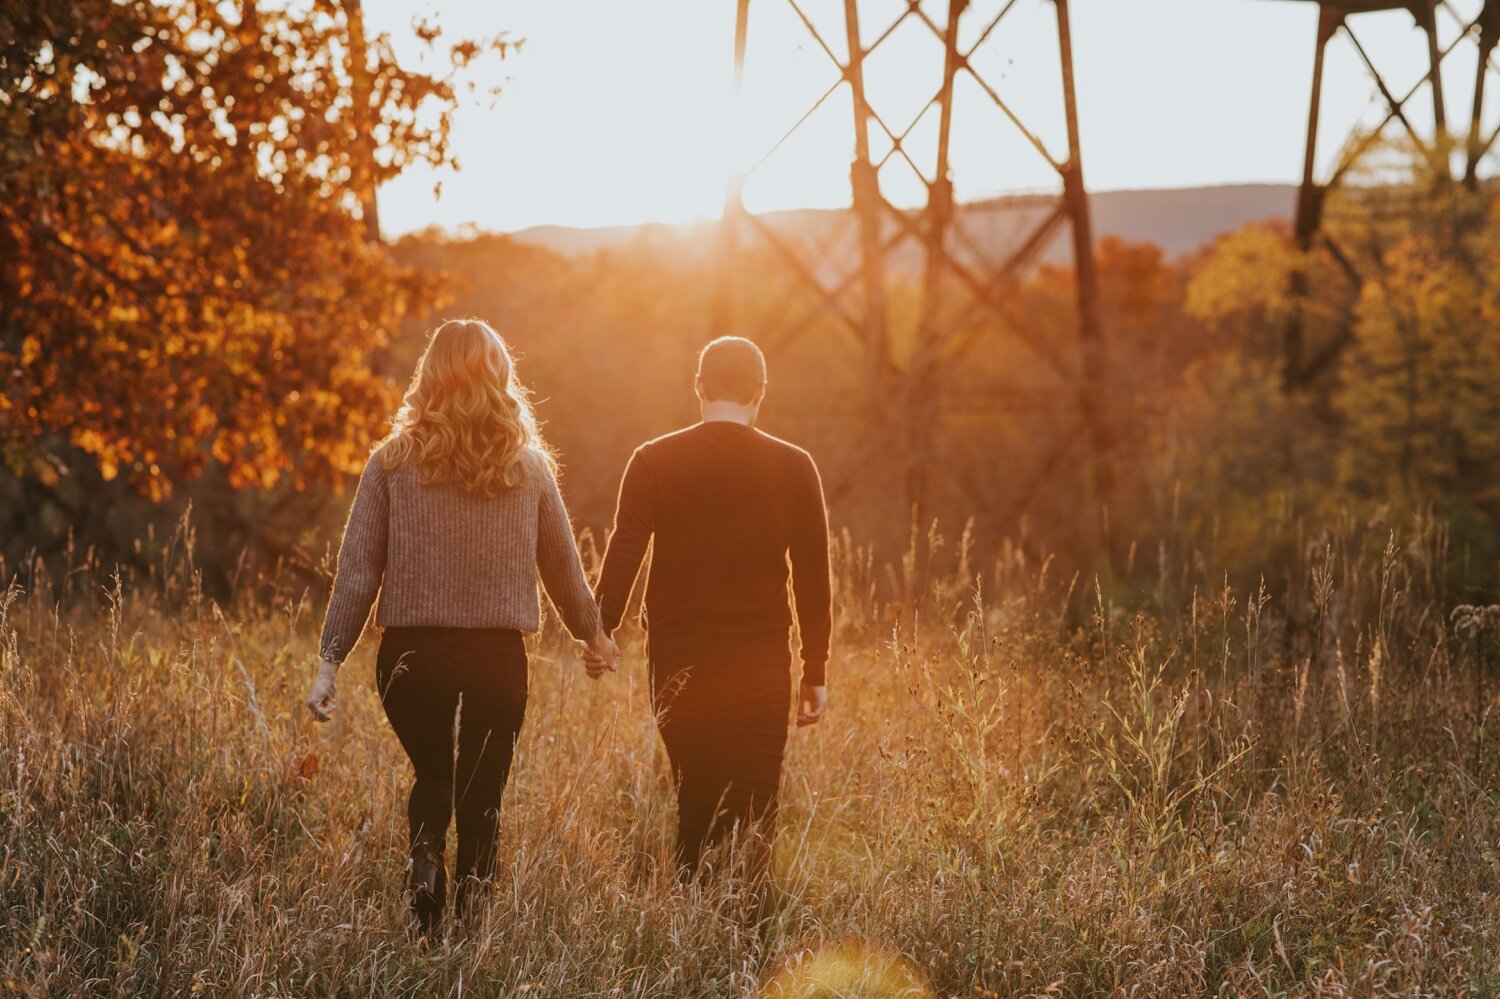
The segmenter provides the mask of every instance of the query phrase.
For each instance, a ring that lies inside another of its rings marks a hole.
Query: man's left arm
[[[789,547],[792,571],[793,592],[801,642],[802,675],[797,722],[799,726],[814,724],[820,720],[826,708],[826,665],[829,655],[831,624],[831,594],[827,516],[821,481],[815,464],[809,455],[801,468],[800,497]]]

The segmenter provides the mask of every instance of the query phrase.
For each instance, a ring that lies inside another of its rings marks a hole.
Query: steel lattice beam
[[[838,71],[838,78],[750,169],[757,169],[842,87],[848,86],[855,120],[851,170],[852,214],[858,229],[858,266],[830,281],[768,223],[745,212],[741,199],[744,176],[731,181],[725,202],[723,247],[712,318],[719,330],[734,328],[733,284],[740,232],[756,233],[817,300],[820,308],[764,338],[769,348],[780,348],[809,328],[819,311],[834,316],[862,352],[868,392],[888,417],[876,437],[902,443],[906,500],[919,511],[927,500],[927,470],[943,387],[954,356],[972,343],[972,320],[988,313],[1061,376],[1077,384],[1076,404],[1090,455],[1085,485],[1101,501],[1110,483],[1103,353],[1089,203],[1084,185],[1073,71],[1068,0],[1054,0],[1068,143],[1065,156],[1056,156],[971,60],[1021,0],[1006,0],[966,48],[959,45],[959,25],[970,12],[970,0],[948,0],[946,19],[940,25],[914,0],[866,46],[862,41],[858,0],[842,0],[846,58],[841,58],[797,0],[761,0],[787,3],[814,44]],[[967,76],[1056,174],[1061,190],[1028,235],[1001,261],[988,260],[965,230],[956,214],[949,171],[955,79]],[[904,128],[895,129],[866,100],[865,62],[903,23],[919,21],[943,47],[942,71],[931,97]],[[1077,283],[1077,360],[1068,359],[1066,347],[1029,326],[1017,314],[1012,293],[1065,221],[1070,224]],[[903,361],[894,355],[890,338],[887,294],[890,253],[909,242],[921,252],[921,310],[916,322],[916,343]],[[898,159],[912,170],[926,189],[926,203],[913,211],[896,207],[881,188],[881,170]],[[938,116],[934,177],[925,175],[907,146],[917,125],[935,109]],[[742,79],[749,20],[749,0],[737,0],[735,75],[737,90]],[[878,159],[871,158],[870,128],[883,132],[891,147]],[[946,307],[956,292],[967,300],[954,316]],[[968,249],[970,260],[959,259],[954,244]],[[1061,463],[1044,461],[1042,476]],[[857,291],[855,307],[846,302],[846,293]],[[1055,449],[1071,447],[1065,439]]]
[[[1077,385],[1076,408],[1090,454],[1088,482],[1103,500],[1110,488],[1108,399],[1089,206],[1083,175],[1068,0],[1051,0],[1055,7],[1067,135],[1066,155],[1056,156],[971,60],[1021,0],[1006,0],[966,49],[958,44],[958,25],[970,11],[970,0],[950,0],[942,24],[913,0],[867,46],[861,43],[859,0],[843,0],[844,59],[796,0],[760,0],[788,4],[811,39],[839,74],[750,170],[758,169],[842,87],[849,87],[854,119],[851,217],[858,231],[858,265],[831,280],[768,223],[745,213],[741,199],[744,177],[734,179],[726,193],[721,257],[712,317],[720,330],[734,326],[733,283],[741,233],[753,233],[809,289],[818,306],[765,339],[776,350],[808,330],[819,313],[834,316],[863,360],[871,398],[898,401],[894,417],[907,460],[906,487],[909,501],[920,507],[926,492],[925,465],[946,368],[973,342],[974,318],[988,313],[1057,374]],[[1326,197],[1391,125],[1395,124],[1445,173],[1450,149],[1441,68],[1452,52],[1477,41],[1478,57],[1463,180],[1474,187],[1479,164],[1500,139],[1500,126],[1486,134],[1481,120],[1486,81],[1500,37],[1500,0],[1485,0],[1478,16],[1465,22],[1447,0],[1294,0],[1319,6],[1303,172],[1294,216],[1294,238],[1302,261],[1315,250],[1325,251],[1350,282],[1360,283],[1360,270],[1324,227]],[[954,81],[966,75],[1056,174],[1062,190],[1026,237],[1001,260],[991,260],[965,230],[955,207],[949,170]],[[866,59],[911,19],[921,23],[943,47],[942,71],[932,95],[904,128],[893,128],[866,100]],[[1351,134],[1327,179],[1317,177],[1317,145],[1327,45],[1340,35],[1349,40],[1386,107],[1378,126]],[[1013,291],[1066,221],[1071,231],[1077,290],[1077,340],[1066,345],[1027,324],[1014,305]],[[1408,11],[1423,34],[1428,68],[1422,80],[1398,94],[1351,24],[1354,17],[1392,10]],[[910,243],[922,254],[921,303],[914,348],[903,362],[892,353],[887,297],[890,254]],[[1297,307],[1283,330],[1284,378],[1289,388],[1306,382],[1332,361],[1349,337],[1348,325],[1309,354],[1304,344],[1303,312]],[[881,171],[896,160],[904,163],[925,185],[926,203],[913,211],[896,207],[881,188]],[[924,174],[908,148],[918,123],[935,110],[939,118],[934,177]],[[743,77],[751,0],[737,0],[734,68],[737,92]],[[1430,90],[1435,135],[1425,137],[1407,112],[1422,87]],[[1310,274],[1300,267],[1291,276],[1293,302],[1307,301]],[[1445,47],[1437,39],[1440,12],[1458,24],[1459,34]],[[891,146],[879,159],[872,158],[870,128],[879,129]],[[966,299],[961,308],[944,311],[955,289]]]
[[[1283,384],[1290,389],[1306,384],[1327,367],[1352,338],[1352,316],[1346,313],[1332,336],[1310,355],[1306,349],[1304,305],[1312,291],[1306,261],[1313,251],[1325,251],[1356,288],[1363,278],[1351,259],[1330,236],[1325,225],[1325,208],[1329,192],[1337,187],[1394,122],[1426,156],[1438,177],[1451,179],[1450,145],[1441,67],[1453,52],[1473,40],[1477,45],[1476,74],[1468,136],[1465,143],[1464,183],[1472,189],[1478,185],[1478,166],[1494,145],[1500,129],[1485,137],[1482,116],[1486,79],[1494,67],[1495,46],[1500,39],[1500,0],[1485,0],[1476,17],[1465,21],[1448,0],[1294,0],[1318,4],[1319,10],[1303,169],[1292,230],[1300,261],[1291,274],[1289,294],[1294,306],[1283,328]],[[1329,177],[1319,181],[1316,166],[1326,48],[1340,34],[1349,41],[1386,107],[1379,123],[1366,131],[1351,133]],[[1350,22],[1358,15],[1399,10],[1409,12],[1425,40],[1427,71],[1419,81],[1398,96]],[[1407,115],[1407,107],[1425,85],[1432,99],[1433,135],[1423,135]],[[1457,24],[1458,34],[1447,46],[1441,46],[1438,36],[1440,11]]]

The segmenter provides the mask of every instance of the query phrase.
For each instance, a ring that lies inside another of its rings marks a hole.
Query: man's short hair
[[[767,378],[765,358],[760,348],[750,340],[735,336],[723,336],[712,341],[704,347],[699,356],[697,377],[702,397],[705,401],[727,401],[744,404],[754,401],[764,387]]]

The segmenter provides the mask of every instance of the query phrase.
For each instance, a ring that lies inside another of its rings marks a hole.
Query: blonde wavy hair
[[[514,362],[506,343],[491,326],[479,319],[445,320],[431,335],[387,437],[379,444],[381,461],[388,470],[413,460],[428,484],[454,483],[463,489],[493,496],[522,484],[525,474],[523,456],[528,450],[541,458],[547,468],[556,473],[556,460],[542,438],[526,389],[516,379]]]

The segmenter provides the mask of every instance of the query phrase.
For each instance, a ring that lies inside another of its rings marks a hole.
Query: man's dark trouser
[[[652,664],[652,704],[678,790],[678,831],[675,857],[684,875],[697,874],[706,849],[723,843],[736,830],[750,877],[758,879],[769,873],[770,849],[775,830],[782,763],[788,735],[790,696],[789,667],[701,666],[675,669]]]
[[[455,874],[461,899],[472,879],[487,880],[495,873],[500,802],[511,765],[515,741],[523,722],[528,692],[527,658],[521,633],[515,630],[430,627],[386,627],[376,663],[378,690],[388,718],[416,771],[407,810],[413,844],[424,833],[441,850],[451,816],[456,814],[458,848]],[[455,761],[455,723],[458,729]]]

